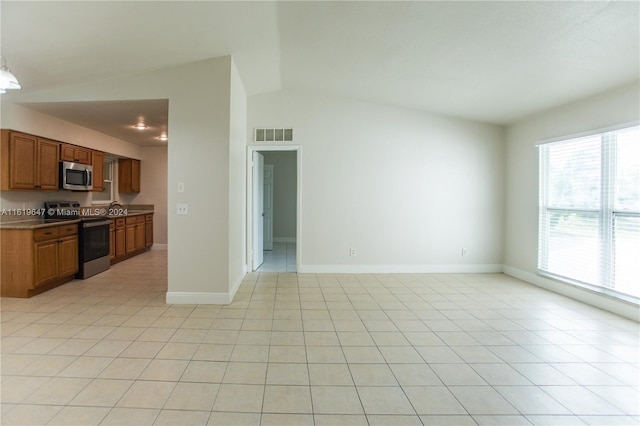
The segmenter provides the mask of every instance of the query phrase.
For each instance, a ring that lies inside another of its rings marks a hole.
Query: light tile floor
[[[166,305],[166,252],[152,251],[114,266],[111,270],[85,281],[76,281],[30,299],[2,299],[2,424],[105,425],[234,425],[327,425],[332,424],[377,425],[614,424],[639,424],[640,418],[639,324],[499,274],[326,274],[254,273],[247,275],[233,303],[227,306],[195,305]]]
[[[273,250],[264,250],[264,262],[257,270],[257,272],[296,272],[296,243],[273,243]]]

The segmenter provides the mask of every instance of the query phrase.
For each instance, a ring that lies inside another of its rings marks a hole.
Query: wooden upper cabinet
[[[64,161],[75,162],[90,165],[92,164],[92,150],[87,148],[82,147],[63,143],[60,149],[60,161]]]
[[[104,167],[105,153],[98,151],[93,151],[92,154],[93,176],[93,191],[100,192],[104,191]]]
[[[60,148],[60,160],[63,161],[68,161],[72,162],[75,161],[75,146],[66,144],[62,144]]]
[[[35,136],[6,130],[2,130],[1,139],[1,151],[0,155],[2,163],[1,190],[58,190],[58,182],[59,143]]]
[[[37,137],[12,132],[9,136],[9,189],[35,189],[37,173],[36,174],[38,148]]]
[[[59,186],[59,182],[58,178],[59,174],[59,159],[58,155],[59,149],[59,143],[49,140],[38,138],[38,145],[37,168],[36,168],[38,175],[36,187],[37,189],[48,190],[57,190]]]
[[[118,163],[118,182],[119,192],[128,193],[133,193],[140,192],[140,160],[132,159],[120,159]]]
[[[140,184],[141,179],[140,160],[132,160],[131,169],[131,174],[132,178],[131,183],[132,192],[140,192],[141,188],[141,182]]]

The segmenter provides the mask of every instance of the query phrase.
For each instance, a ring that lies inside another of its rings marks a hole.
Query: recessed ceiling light
[[[168,137],[166,133],[162,133],[161,135],[157,137],[159,140],[164,141],[168,141]]]
[[[144,123],[140,122],[133,126],[135,128],[139,130],[144,130],[148,128]]]

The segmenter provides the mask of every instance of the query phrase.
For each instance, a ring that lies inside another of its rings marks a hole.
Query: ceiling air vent
[[[293,128],[255,128],[255,142],[293,142]]]

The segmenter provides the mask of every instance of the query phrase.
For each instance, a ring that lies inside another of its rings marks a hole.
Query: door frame
[[[264,214],[263,210],[264,202],[264,191],[253,191],[251,199],[252,201],[252,228],[253,234],[252,242],[253,246],[252,255],[250,260],[251,270],[256,270],[264,263],[264,232],[259,232],[264,230]],[[264,187],[263,181],[264,179],[264,155],[257,151],[253,151],[252,156],[252,183],[253,187]]]
[[[266,226],[267,221],[263,222],[263,228],[264,232],[263,235],[270,235],[269,239],[263,237],[263,246],[264,250],[271,251],[273,248],[273,208],[274,186],[273,187],[274,179],[274,164],[263,164],[263,187],[265,186],[266,178],[265,176],[267,171],[270,171],[271,178],[271,182],[269,188],[271,207],[270,206],[271,214],[269,222],[270,226]],[[267,196],[266,198],[267,191],[264,191],[263,201],[263,215],[267,209],[265,207]],[[265,219],[267,216],[265,213]]]
[[[300,145],[249,145],[247,148],[247,168],[247,176],[246,180],[247,184],[246,201],[246,244],[247,250],[245,256],[247,260],[247,271],[252,272],[254,271],[252,263],[253,255],[253,207],[252,203],[253,197],[253,182],[252,178],[253,152],[258,151],[296,151],[296,216],[296,272],[299,272],[302,258],[302,235],[301,216],[302,208],[301,179],[301,166],[302,152]]]

